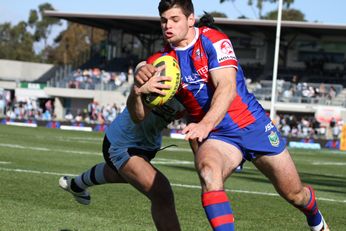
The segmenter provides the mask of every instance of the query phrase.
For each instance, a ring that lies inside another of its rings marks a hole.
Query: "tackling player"
[[[167,178],[157,169],[150,162],[160,149],[162,140],[161,131],[173,120],[181,116],[184,111],[183,107],[179,102],[174,99],[168,102],[164,106],[154,108],[151,112],[148,108],[145,111],[147,116],[140,118],[136,117],[135,123],[130,115],[140,108],[144,108],[141,99],[141,94],[145,94],[155,92],[160,94],[162,89],[169,87],[160,83],[160,81],[170,79],[167,77],[158,77],[153,78],[144,85],[140,87],[134,87],[128,99],[127,106],[122,113],[118,115],[107,130],[103,142],[103,154],[105,161],[94,166],[77,177],[71,178],[65,175],[59,179],[59,186],[72,194],[77,202],[86,205],[90,204],[90,194],[86,188],[96,185],[111,183],[129,183],[150,199],[151,203],[151,212],[157,230],[164,230],[179,231],[180,227],[175,208],[173,192]],[[153,73],[160,70],[152,68]],[[138,75],[143,74],[139,70]]]
[[[161,0],[158,7],[161,20],[161,28],[167,45],[160,51],[147,59],[147,64],[142,67],[143,70],[152,68],[151,63],[157,58],[163,55],[171,55],[177,59],[181,68],[182,84],[176,96],[185,107],[192,121],[183,131],[186,135],[187,140],[195,140],[199,141],[195,161],[202,187],[202,203],[208,219],[213,229],[219,231],[234,230],[234,217],[228,197],[224,190],[224,183],[244,158],[251,161],[272,183],[279,194],[290,203],[302,211],[305,215],[310,229],[314,231],[329,230],[317,206],[315,195],[312,188],[302,184],[294,163],[279,132],[254,96],[248,92],[244,79],[244,74],[239,64],[230,40],[224,33],[209,27],[195,28],[194,8],[191,0]],[[142,80],[136,80],[143,83],[151,77],[146,75]]]

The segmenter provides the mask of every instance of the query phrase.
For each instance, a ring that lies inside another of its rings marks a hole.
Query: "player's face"
[[[161,16],[161,26],[164,38],[168,42],[172,44],[177,47],[184,47],[190,43],[194,38],[194,25],[195,21],[193,13],[188,17],[185,16],[182,11],[180,7],[174,7],[164,12]]]

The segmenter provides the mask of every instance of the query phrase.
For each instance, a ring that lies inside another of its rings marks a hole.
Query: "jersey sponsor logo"
[[[200,77],[199,79],[200,76],[196,73],[192,73],[191,75],[183,76],[183,79],[185,83],[193,83],[197,81],[199,81]]]
[[[236,60],[236,57],[234,52],[233,47],[229,39],[222,39],[222,40],[215,42],[213,45],[217,53],[217,58],[219,63],[229,60]]]
[[[265,132],[267,132],[271,130],[274,126],[272,122],[268,123],[265,127]]]
[[[208,66],[203,66],[203,67],[197,70],[197,73],[201,76],[205,77],[206,79],[208,76],[208,70],[209,72]]]
[[[219,63],[227,60],[236,60],[235,56],[224,56],[220,58],[218,58],[218,61]]]
[[[222,52],[223,53],[227,55],[232,55],[234,53],[233,48],[230,41],[228,40],[224,40],[221,44],[220,48]]]
[[[182,88],[187,88],[189,85],[194,84],[199,84],[199,88],[197,92],[194,93],[194,97],[195,95],[196,97],[206,84],[207,81],[204,79],[197,79],[199,80],[192,81],[185,83],[182,84]]]
[[[268,134],[268,138],[272,146],[277,147],[279,146],[280,142],[279,138],[276,132],[272,131],[271,132],[269,136]]]

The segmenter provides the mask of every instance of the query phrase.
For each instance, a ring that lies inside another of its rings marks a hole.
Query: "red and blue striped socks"
[[[317,204],[314,191],[311,186],[307,186],[310,192],[310,199],[306,206],[302,207],[298,207],[305,215],[307,219],[309,226],[315,226],[319,225],[322,221],[322,217],[317,205]]]
[[[219,191],[213,191],[207,192],[202,194],[202,203],[208,219],[214,231],[234,231],[234,218],[230,203],[227,195],[223,189]]]

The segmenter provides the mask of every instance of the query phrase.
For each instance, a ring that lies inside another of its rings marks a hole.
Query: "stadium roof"
[[[45,15],[51,17],[68,20],[68,21],[95,27],[107,30],[116,29],[121,29],[126,32],[134,34],[138,33],[147,34],[154,34],[161,33],[160,26],[160,20],[159,16],[147,16],[125,15],[96,14],[84,13],[59,12],[57,11],[45,11]],[[297,33],[306,34],[314,36],[329,35],[337,35],[346,36],[346,24],[330,24],[305,22],[282,21],[282,33]],[[276,20],[259,20],[237,19],[215,18],[215,24],[223,30],[226,31],[236,31],[247,34],[257,31],[261,31],[269,33],[275,33],[276,29]]]

